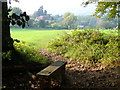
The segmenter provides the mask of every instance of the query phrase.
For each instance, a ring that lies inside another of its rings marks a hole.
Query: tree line
[[[31,15],[30,14],[30,19],[27,24],[26,27],[27,28],[41,28],[56,29],[74,29],[78,28],[83,29],[113,29],[117,28],[118,19],[116,18],[111,18],[109,19],[107,15],[102,16],[101,18],[97,17],[97,18],[94,16],[86,15],[88,16],[77,16],[72,13],[68,12],[64,13],[64,15],[56,15],[48,14],[46,9],[45,11],[43,7],[44,6],[40,6],[40,8]],[[13,7],[11,12],[10,13],[10,14],[15,13],[18,15],[21,15],[19,14],[23,12],[22,11],[21,9],[17,7]],[[15,25],[14,26],[10,25],[12,27],[16,28],[20,28],[19,26]]]

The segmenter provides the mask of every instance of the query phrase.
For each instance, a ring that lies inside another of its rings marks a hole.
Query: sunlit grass
[[[118,30],[99,30],[100,32],[105,34],[109,35],[109,34],[117,36],[119,35],[118,32]]]
[[[17,28],[19,29],[11,29],[11,35],[13,39],[17,39],[24,42],[25,43],[30,46],[32,46],[36,48],[34,49],[46,48],[48,44],[51,40],[55,38],[59,35],[62,34],[67,31],[67,32],[71,33],[69,32],[74,30],[53,30],[45,29],[47,30],[39,29],[21,29]],[[116,30],[98,30],[101,32],[107,34],[118,35],[118,31]],[[85,30],[81,30],[79,31],[83,31]]]
[[[11,35],[13,39],[17,39],[26,43],[27,45],[35,47],[36,49],[45,48],[46,48],[48,44],[50,41],[51,40],[58,36],[59,35],[65,32],[65,30],[40,30],[26,29],[11,29]]]

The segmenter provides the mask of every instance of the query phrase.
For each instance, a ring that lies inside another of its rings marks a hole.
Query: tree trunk
[[[14,50],[13,45],[13,40],[10,35],[10,28],[8,19],[8,15],[7,8],[8,10],[7,6],[7,2],[2,2],[2,52],[5,52],[10,50]]]

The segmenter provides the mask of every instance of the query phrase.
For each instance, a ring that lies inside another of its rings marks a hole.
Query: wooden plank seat
[[[50,79],[55,80],[61,83],[64,83],[65,77],[65,65],[68,63],[64,61],[57,61],[53,63],[44,69],[39,72],[38,72],[36,76],[39,78],[45,79],[46,80],[50,82],[52,80]]]

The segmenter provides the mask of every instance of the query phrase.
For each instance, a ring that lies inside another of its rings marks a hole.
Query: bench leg
[[[56,81],[60,84],[65,84],[65,66],[64,66],[60,68],[61,69],[57,71],[59,72],[56,72],[55,76],[53,76]]]
[[[39,82],[40,85],[40,89],[42,90],[46,90],[44,89],[50,88],[50,81],[52,81],[48,78],[44,78],[46,77],[42,78],[44,77],[40,78],[39,77],[40,83]]]
[[[66,79],[65,81],[66,77],[65,79],[65,66],[64,66],[61,73],[62,73],[61,77],[62,75],[62,83],[60,84],[65,84]]]

